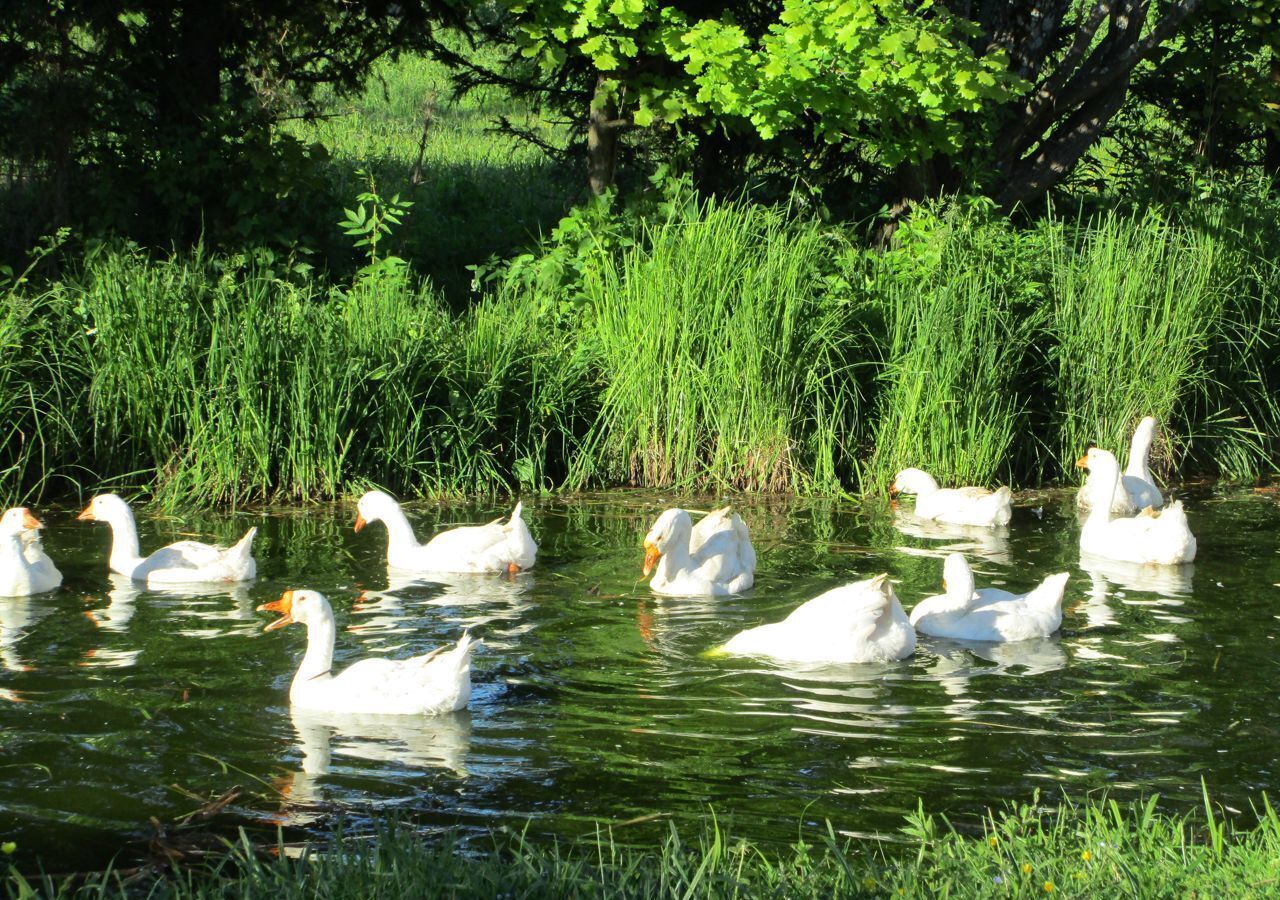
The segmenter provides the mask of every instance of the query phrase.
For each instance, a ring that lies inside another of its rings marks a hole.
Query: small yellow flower
[[[900,886],[898,889],[898,893],[901,897],[905,895],[905,887]]]
[[[876,881],[874,877],[869,875],[864,877],[863,881],[864,887],[868,890],[874,889],[876,885]]]
[[[1087,862],[1092,859],[1092,855],[1091,851],[1087,850],[1082,851],[1080,855],[1081,860]]]
[[[993,848],[998,845],[998,839],[994,836],[990,836],[988,840],[989,845]]]
[[[1045,881],[1043,884],[1043,890],[1047,893],[1052,893],[1054,890],[1054,886],[1053,882],[1049,881]]]
[[[15,852],[17,846],[15,842],[10,841],[0,844],[0,852],[6,855],[10,855]]]
[[[1032,867],[1030,863],[1023,863],[1022,870],[1023,874],[1030,874],[1032,870]]]

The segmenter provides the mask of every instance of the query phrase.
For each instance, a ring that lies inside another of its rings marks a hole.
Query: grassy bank
[[[1157,812],[1155,802],[1125,806],[1110,802],[1045,807],[1034,803],[987,816],[971,828],[954,828],[946,821],[918,811],[890,841],[849,840],[834,831],[784,848],[750,844],[714,827],[693,842],[672,831],[659,846],[645,849],[627,845],[622,831],[575,843],[549,843],[502,836],[460,843],[448,836],[425,841],[403,826],[389,826],[369,838],[336,837],[331,844],[292,855],[254,848],[246,841],[233,845],[213,863],[196,868],[162,869],[68,879],[10,873],[4,881],[8,896],[88,897],[133,896],[166,897],[594,897],[911,897],[1106,896],[1110,897],[1271,896],[1280,880],[1280,820],[1264,796],[1253,828],[1237,829],[1207,808],[1205,816],[1171,816]]]
[[[1274,470],[1280,458],[1278,405],[1280,277],[1255,237],[1222,216],[1208,224],[1154,212],[1017,227],[970,210],[920,214],[889,254],[861,249],[839,228],[792,219],[783,210],[687,199],[645,219],[579,216],[562,228],[559,240],[492,281],[486,295],[460,315],[407,266],[374,267],[343,281],[326,280],[275,261],[189,256],[156,258],[127,247],[101,248],[54,282],[22,284],[0,296],[0,493],[6,500],[55,496],[105,484],[153,491],[163,501],[209,503],[338,496],[377,483],[399,493],[447,494],[635,484],[753,490],[872,491],[903,465],[923,465],[945,481],[1039,483],[1073,477],[1069,463],[1092,442],[1122,448],[1134,421],[1150,412],[1165,424],[1156,463],[1165,477],[1202,473],[1247,479]]]

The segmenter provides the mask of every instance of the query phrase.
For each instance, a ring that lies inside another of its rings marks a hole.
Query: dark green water
[[[353,509],[328,507],[140,521],[144,552],[187,533],[231,541],[256,523],[260,579],[247,588],[199,595],[152,592],[107,577],[107,528],[73,521],[73,510],[44,510],[46,547],[65,573],[64,589],[38,598],[0,602],[0,841],[17,841],[19,861],[61,871],[140,853],[155,819],[167,824],[236,785],[244,792],[210,823],[215,827],[322,829],[337,810],[354,819],[390,810],[429,825],[506,826],[565,836],[660,813],[616,832],[620,840],[641,840],[714,811],[741,836],[785,842],[828,821],[846,835],[891,834],[921,797],[927,807],[969,822],[1002,800],[1104,791],[1120,798],[1159,792],[1172,810],[1197,806],[1202,777],[1217,800],[1238,810],[1280,781],[1280,506],[1268,496],[1204,488],[1186,497],[1201,553],[1193,569],[1154,579],[1149,572],[1082,570],[1071,497],[1059,494],[1017,509],[1007,540],[904,535],[884,512],[837,502],[739,502],[760,553],[756,588],[745,597],[717,600],[657,599],[639,579],[642,535],[659,510],[673,502],[705,510],[713,500],[626,494],[526,502],[526,516],[540,545],[538,568],[516,580],[476,579],[388,587],[381,528],[352,534]],[[915,657],[895,665],[804,669],[700,654],[744,627],[773,620],[828,587],[888,570],[905,607],[940,590],[941,556],[952,547],[967,550],[980,584],[1024,590],[1048,572],[1071,569],[1063,631],[1052,640],[991,647],[922,639]],[[292,718],[286,690],[306,638],[300,626],[264,635],[270,616],[252,610],[288,587],[317,588],[330,598],[339,621],[338,664],[372,653],[403,657],[456,639],[464,625],[482,635],[470,712],[432,721]],[[447,523],[489,520],[504,510],[489,506],[414,506],[410,513],[420,537]]]

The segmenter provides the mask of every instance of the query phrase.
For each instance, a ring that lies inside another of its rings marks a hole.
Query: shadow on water
[[[45,543],[67,578],[59,592],[0,604],[0,838],[17,841],[19,864],[78,869],[143,851],[151,817],[172,824],[204,799],[242,790],[211,819],[216,827],[325,829],[335,813],[356,821],[391,809],[426,826],[520,827],[564,837],[594,833],[596,825],[663,815],[626,829],[637,841],[715,810],[746,838],[783,841],[827,821],[849,835],[893,833],[916,803],[963,818],[1038,788],[1078,795],[1104,790],[1121,797],[1157,792],[1176,810],[1197,804],[1202,776],[1215,796],[1236,807],[1275,783],[1280,713],[1276,708],[1280,508],[1270,498],[1206,488],[1187,500],[1202,551],[1194,567],[1153,570],[1079,558],[1071,496],[1017,511],[1007,533],[945,534],[878,509],[828,501],[739,501],[761,558],[755,588],[744,596],[708,600],[655,597],[640,580],[641,536],[667,500],[651,494],[618,493],[526,501],[527,517],[542,549],[535,570],[512,578],[406,577],[384,566],[385,535],[376,527],[354,535],[349,508],[323,506],[139,521],[144,549],[193,534],[228,542],[256,523],[260,580],[250,585],[206,591],[156,591],[107,574],[105,531],[74,523],[71,512],[49,512]],[[1026,591],[1048,572],[1070,570],[1062,631],[1051,639],[1002,646],[921,638],[915,657],[893,665],[800,667],[705,654],[742,628],[780,619],[801,602],[839,583],[888,571],[906,608],[941,589],[941,557],[954,548],[970,555],[979,585]],[[337,668],[366,655],[406,656],[456,641],[464,628],[480,636],[469,712],[426,721],[299,714],[288,707],[288,685],[306,642],[301,628],[264,633],[256,605],[304,585],[327,594],[338,618]],[[497,505],[410,506],[420,536],[452,523],[487,521],[506,511]],[[681,498],[691,508],[711,509],[717,498]]]

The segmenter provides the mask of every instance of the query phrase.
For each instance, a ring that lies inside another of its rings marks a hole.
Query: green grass
[[[166,506],[336,497],[376,484],[401,494],[459,494],[623,485],[830,493],[879,490],[900,466],[922,465],[943,482],[1036,484],[1074,476],[1070,464],[1091,442],[1122,449],[1138,416],[1156,414],[1169,441],[1159,458],[1166,474],[1208,473],[1248,479],[1277,467],[1280,287],[1275,265],[1231,229],[1209,230],[1155,213],[1021,228],[965,211],[920,217],[895,250],[883,255],[855,248],[841,232],[759,205],[705,200],[675,203],[651,218],[579,217],[461,313],[432,284],[403,267],[330,280],[266,255],[252,259],[194,254],[156,258],[130,246],[103,246],[49,284],[27,283],[0,296],[0,493],[6,501],[108,486],[149,492]]]
[[[415,206],[392,240],[394,251],[413,259],[418,271],[429,276],[457,304],[470,290],[471,276],[466,267],[485,262],[492,254],[506,256],[528,245],[562,216],[580,188],[580,179],[532,144],[494,130],[500,116],[552,145],[562,142],[563,128],[494,88],[478,89],[455,101],[445,65],[422,57],[407,56],[377,64],[364,94],[351,100],[330,99],[324,106],[326,118],[290,123],[290,132],[306,142],[323,144],[332,159],[326,173],[327,204],[315,214],[328,217],[312,229],[334,239],[318,248],[326,260],[351,259],[349,245],[336,229],[328,227],[366,186],[355,172],[361,168],[374,175],[380,193],[413,199]],[[493,49],[486,46],[471,51],[479,63],[497,65]]]
[[[366,838],[339,834],[329,844],[307,848],[302,854],[266,854],[243,838],[206,866],[120,875],[110,872],[77,880],[10,874],[2,881],[10,897],[361,897],[672,897],[695,898],[766,897],[1024,897],[1052,895],[1094,897],[1272,896],[1280,879],[1280,819],[1264,795],[1256,810],[1257,825],[1238,828],[1216,814],[1207,799],[1204,816],[1179,816],[1158,812],[1155,801],[1125,805],[1105,801],[1044,807],[1035,801],[988,815],[964,829],[920,811],[908,817],[900,833],[882,841],[842,839],[830,826],[785,848],[737,840],[714,824],[692,841],[672,830],[656,846],[627,845],[625,829],[600,831],[595,838],[557,844],[501,834],[464,843],[452,835],[423,840],[402,824],[390,824]]]
[[[707,201],[694,215],[643,224],[635,244],[616,256],[601,256],[583,279],[588,310],[585,339],[597,349],[602,384],[601,411],[571,481],[673,486],[707,485],[752,491],[839,490],[841,473],[853,448],[861,399],[848,369],[856,357],[857,339],[848,305],[830,301],[824,292],[824,261],[842,249],[840,239],[812,225],[792,226],[780,211]]]
[[[1016,232],[982,228],[963,214],[914,224],[899,239],[899,248],[873,261],[869,272],[881,301],[883,337],[878,343],[883,353],[873,450],[864,474],[864,484],[871,490],[886,488],[898,470],[914,465],[954,482],[983,485],[1010,479],[1027,433],[1027,409],[1035,400],[1020,389],[1030,372],[1033,346],[1045,337],[1043,304],[1027,291],[1028,268],[1033,261]]]

